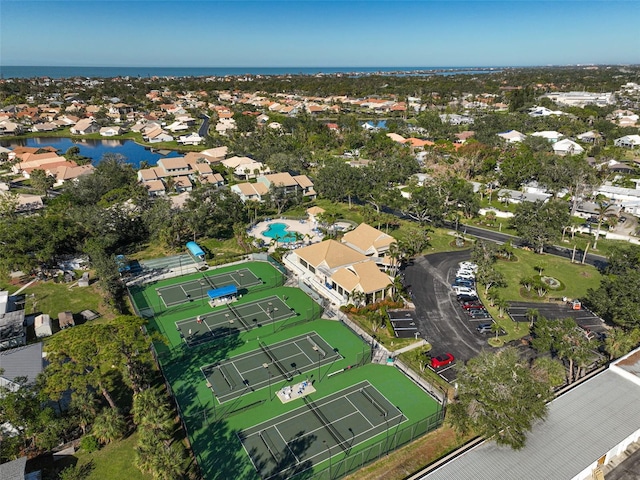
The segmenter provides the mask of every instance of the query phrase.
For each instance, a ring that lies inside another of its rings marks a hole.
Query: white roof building
[[[511,130],[509,131],[497,134],[497,135],[505,140],[509,143],[514,143],[521,142],[528,137],[524,134],[516,130]]]
[[[555,154],[564,156],[568,154],[571,155],[576,155],[580,154],[584,152],[584,148],[577,143],[569,139],[564,139],[553,143],[553,149]]]

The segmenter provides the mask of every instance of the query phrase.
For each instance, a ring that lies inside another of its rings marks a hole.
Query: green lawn
[[[134,448],[137,442],[137,434],[133,434],[127,438],[119,441],[114,442],[93,453],[87,453],[80,449],[75,455],[78,460],[78,465],[83,465],[89,462],[93,462],[93,469],[86,480],[119,480],[123,479],[132,480],[150,480],[152,477],[143,473],[134,466],[135,453]]]
[[[544,266],[543,275],[552,277],[561,281],[565,288],[550,291],[547,297],[557,297],[580,298],[584,296],[589,288],[598,288],[601,276],[598,270],[593,266],[572,263],[568,260],[551,255],[540,255],[529,251],[517,249],[515,253],[518,261],[511,262],[503,260],[498,260],[494,267],[505,275],[507,287],[499,289],[501,297],[508,301],[547,301],[546,297],[541,298],[536,296],[530,298],[522,297],[521,292],[522,287],[519,283],[522,278],[537,276],[536,266]]]
[[[112,308],[105,304],[96,284],[81,288],[76,286],[70,287],[73,283],[67,284],[58,284],[50,280],[45,282],[39,280],[21,292],[26,295],[26,301],[25,310],[26,314],[37,313],[44,313],[49,315],[53,318],[57,318],[59,312],[70,311],[76,314],[87,308],[98,312],[103,316],[110,318],[113,314]],[[19,287],[9,285],[8,289],[10,293],[16,292]]]

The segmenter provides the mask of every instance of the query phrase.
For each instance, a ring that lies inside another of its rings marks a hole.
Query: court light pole
[[[388,455],[389,449],[388,441],[389,439],[389,431],[388,418],[388,414],[386,411],[385,413],[381,415],[383,416],[385,422],[386,430],[386,438],[385,443],[386,451],[386,455]]]
[[[202,279],[199,281],[201,288],[201,298],[203,306],[204,304],[204,300],[205,298],[204,293],[204,289],[205,285],[203,280]]]
[[[315,344],[312,348],[317,354],[318,356],[318,360],[317,364],[318,370],[318,384],[320,381],[320,353],[318,348]]]
[[[329,457],[329,480],[333,479],[332,478],[332,462],[331,451],[326,441],[324,439],[323,442],[324,445],[327,450]]]
[[[209,389],[210,389],[212,396],[213,409],[214,419],[214,423],[218,422],[217,421],[216,406],[216,402],[214,389],[211,383],[207,380],[206,384]]]
[[[266,370],[268,375],[269,393],[269,401],[272,401],[271,388],[271,373],[268,368],[268,364],[267,363],[263,363],[262,365],[265,370]]]

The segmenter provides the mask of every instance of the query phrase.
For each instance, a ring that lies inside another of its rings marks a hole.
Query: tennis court
[[[363,381],[316,401],[311,400],[310,396],[304,398],[305,405],[287,413],[239,432],[238,437],[258,474],[265,480],[277,476],[285,479],[287,471],[305,462],[315,465],[339,454],[348,455],[353,447],[375,436],[386,432],[388,438],[396,432],[399,426],[407,417],[368,381]]]
[[[218,288],[225,285],[235,285],[239,288],[245,288],[264,283],[250,270],[245,268],[235,271],[213,275],[202,274],[202,277],[190,281],[167,286],[156,289],[158,295],[166,307],[170,307],[206,297],[208,290]]]
[[[256,390],[272,386],[272,378],[274,385],[282,379],[289,381],[296,375],[300,375],[343,358],[340,354],[336,351],[315,331],[270,345],[259,342],[260,349],[237,356],[229,360],[200,368],[206,380],[220,403],[235,399],[250,391]]]
[[[228,304],[222,308],[209,313],[182,320],[176,322],[176,328],[189,346],[194,346],[215,339],[238,333],[239,330],[248,331],[258,327],[294,317],[299,315],[276,295],[252,302],[238,305]]]

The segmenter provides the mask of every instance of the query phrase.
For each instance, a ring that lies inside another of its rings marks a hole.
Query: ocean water
[[[30,138],[17,140],[5,141],[0,140],[0,146],[11,148],[18,146],[38,147],[51,146],[57,149],[60,155],[64,154],[68,148],[75,146],[79,147],[80,155],[91,158],[94,165],[97,164],[105,153],[114,153],[123,155],[126,162],[132,164],[137,170],[143,160],[155,166],[160,158],[168,158],[182,156],[182,154],[175,151],[163,152],[165,155],[149,149],[130,140],[116,140],[112,139],[100,140],[86,139],[76,140],[72,140],[68,138],[53,138],[43,137],[41,138]]]
[[[274,75],[315,75],[324,74],[328,75],[342,73],[350,75],[364,75],[376,73],[391,75],[444,75],[467,74],[483,74],[501,71],[504,67],[348,67],[197,67],[101,67],[75,66],[0,66],[0,77],[5,79],[12,78],[28,78],[41,77],[58,78],[81,77],[103,78],[122,77],[203,77],[215,76]]]

